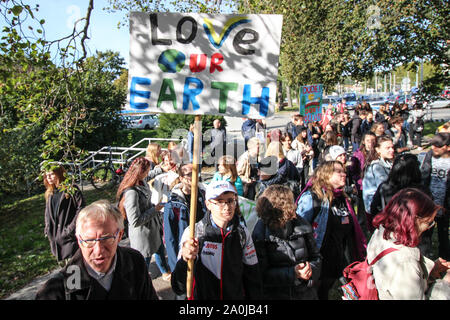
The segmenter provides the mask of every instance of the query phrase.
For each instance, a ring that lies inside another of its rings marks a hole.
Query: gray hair
[[[122,216],[120,212],[116,206],[112,204],[107,200],[98,200],[87,206],[80,211],[77,217],[76,224],[76,234],[79,235],[82,227],[86,221],[91,220],[99,221],[100,222],[104,222],[111,218],[116,221],[120,230],[124,230],[124,221]]]

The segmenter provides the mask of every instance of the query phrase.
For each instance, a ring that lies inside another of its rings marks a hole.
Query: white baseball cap
[[[344,148],[340,146],[336,145],[332,146],[331,146],[329,150],[329,154],[332,160],[336,160],[338,156],[342,155],[340,154],[345,154],[346,152]]]
[[[225,192],[232,192],[236,194],[237,194],[236,187],[228,181],[213,181],[206,187],[206,191],[205,194],[206,200],[215,199]]]

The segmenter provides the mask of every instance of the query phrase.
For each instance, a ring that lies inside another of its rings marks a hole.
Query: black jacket
[[[142,255],[136,250],[126,247],[117,247],[117,260],[111,287],[109,293],[94,279],[88,274],[83,261],[81,250],[78,250],[67,266],[54,277],[49,280],[38,292],[36,296],[36,300],[158,300],[155,290],[150,279],[145,261]],[[77,270],[79,270],[80,278],[79,287],[77,287],[75,278]]]
[[[271,185],[278,184],[285,185],[288,181],[288,180],[278,172],[268,179],[264,180],[259,179],[256,183],[255,188],[255,199],[259,199],[257,198],[262,194],[265,189]]]
[[[361,133],[361,126],[362,120],[359,116],[359,115],[355,113],[351,120],[352,123],[351,128],[352,126],[351,135],[351,142],[354,143],[358,143],[358,145],[361,141],[362,136]]]
[[[67,197],[63,192],[57,204],[55,209],[52,209],[52,200],[55,195],[50,195],[46,203],[45,212],[45,234],[49,239],[51,251],[58,261],[71,258],[78,248],[77,241],[75,235],[75,228],[76,218],[79,212],[85,205],[85,201],[81,192],[76,185],[74,196],[69,196]]]
[[[381,212],[395,194],[403,188],[393,185],[387,182],[382,182],[379,186],[373,197],[370,208],[370,213],[373,218],[376,215]],[[429,188],[421,184],[413,184],[407,187],[412,188],[416,188],[422,191],[431,197],[432,196]]]
[[[199,252],[194,264],[193,300],[223,300],[260,299],[262,291],[258,261],[251,236],[247,228],[241,225],[239,217],[235,215],[229,224],[230,229],[224,230],[213,225],[210,212],[195,226],[196,236],[199,240]],[[180,258],[177,263],[175,269],[172,273],[171,282],[173,291],[178,295],[182,295],[186,293],[187,262]],[[184,240],[190,229],[186,229],[187,234],[183,235]]]
[[[288,221],[286,225],[283,229],[271,230],[266,226],[262,220],[258,220],[252,235],[260,265],[263,283],[264,298],[269,299],[317,299],[315,288],[313,287],[319,278],[321,267],[321,256],[315,240],[313,236],[313,230],[309,223],[298,215],[295,219]],[[307,281],[299,279],[295,276],[295,266],[301,262],[306,262],[307,260],[310,264],[312,269],[312,277]]]

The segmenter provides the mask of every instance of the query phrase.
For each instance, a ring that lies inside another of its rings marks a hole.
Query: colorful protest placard
[[[322,102],[323,86],[320,84],[304,86],[300,87],[300,114],[304,115],[304,122],[306,123],[320,121],[322,120]]]
[[[275,107],[276,84],[282,23],[282,15],[220,15],[185,13],[152,13],[130,12],[130,56],[128,101],[126,109],[131,112],[171,113],[200,115],[207,114],[254,118],[263,118],[273,115]]]

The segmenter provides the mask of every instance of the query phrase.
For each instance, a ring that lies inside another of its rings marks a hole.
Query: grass
[[[51,253],[48,240],[44,235],[44,220],[45,200],[43,194],[39,194],[25,199],[13,201],[0,207],[0,300],[21,288],[30,282],[36,277],[47,273],[55,269],[58,265],[56,260]],[[115,192],[102,192],[95,190],[91,190],[83,192],[87,204],[100,199],[104,198],[114,201],[115,196]]]
[[[427,122],[429,123],[425,123],[423,134],[424,138],[426,136],[433,137],[438,127],[444,124],[446,122]]]

